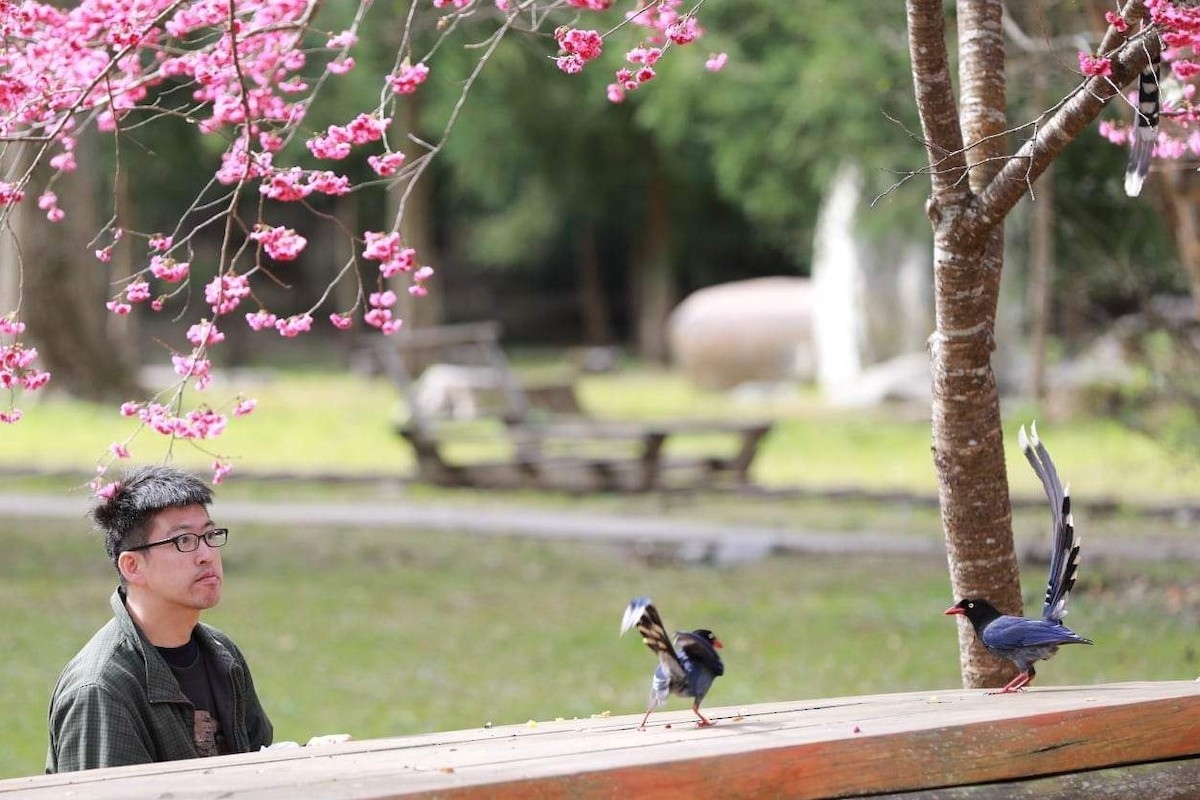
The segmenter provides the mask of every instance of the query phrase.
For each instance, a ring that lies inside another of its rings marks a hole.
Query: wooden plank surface
[[[1083,771],[1033,779],[870,796],[870,800],[1080,800],[1194,800],[1200,796],[1200,759],[1186,759],[1177,761],[1157,762],[1104,769]]]
[[[954,690],[777,703],[708,710],[716,726],[697,730],[689,710],[655,713],[647,730],[636,730],[640,715],[548,722],[470,730],[0,781],[0,799],[165,797],[210,800],[225,798],[376,800],[384,798],[582,798],[753,797],[830,798],[984,783],[1200,756],[1200,683],[1182,681],[1037,688],[1015,695],[991,696],[979,691]]]

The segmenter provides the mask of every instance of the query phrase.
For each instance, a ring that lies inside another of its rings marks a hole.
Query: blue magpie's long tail
[[[1138,90],[1138,99],[1130,155],[1125,174],[1125,191],[1128,196],[1134,197],[1139,195],[1149,171],[1158,132],[1160,108],[1160,58],[1156,55],[1139,75]]]

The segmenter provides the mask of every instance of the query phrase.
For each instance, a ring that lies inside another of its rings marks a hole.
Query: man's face
[[[220,550],[210,546],[201,538],[198,548],[193,552],[182,553],[172,544],[164,544],[138,552],[142,560],[146,588],[164,602],[198,610],[210,609],[219,602],[223,576]],[[147,542],[155,542],[188,533],[200,536],[215,527],[205,507],[201,505],[164,508],[154,516]]]

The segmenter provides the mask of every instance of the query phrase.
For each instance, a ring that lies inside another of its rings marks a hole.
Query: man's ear
[[[136,585],[146,582],[142,570],[143,564],[142,560],[136,552],[124,551],[118,555],[117,565],[120,572],[127,584]]]

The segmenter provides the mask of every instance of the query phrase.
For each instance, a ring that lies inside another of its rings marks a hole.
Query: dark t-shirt
[[[207,657],[193,633],[188,643],[177,648],[156,648],[172,670],[184,695],[190,700],[194,708],[194,739],[197,752],[199,756],[210,756],[230,753],[230,748],[221,721],[220,709],[230,705],[221,701],[228,692],[228,687],[217,686],[209,677],[215,671],[210,668]]]

